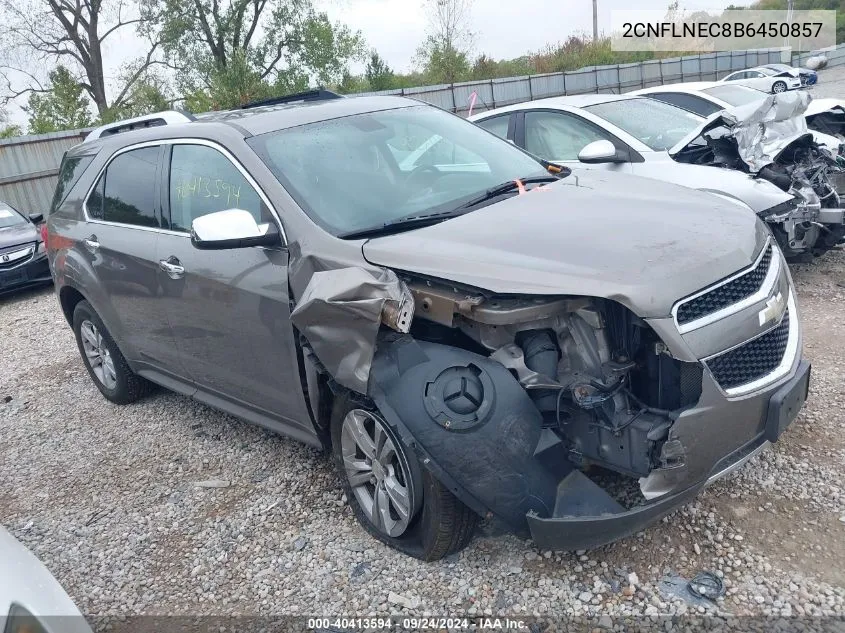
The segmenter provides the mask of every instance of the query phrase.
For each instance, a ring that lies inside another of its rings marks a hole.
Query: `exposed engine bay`
[[[456,289],[427,284],[409,283],[417,308],[411,334],[422,340],[455,345],[485,355],[504,366],[525,389],[540,414],[542,428],[561,442],[569,462],[578,469],[595,464],[632,477],[645,477],[655,468],[669,468],[684,463],[681,444],[668,441],[670,428],[680,410],[695,403],[700,395],[702,370],[698,363],[683,363],[673,359],[650,327],[626,308],[609,300],[590,298],[501,298],[461,293]],[[449,407],[448,394],[439,406],[453,418],[461,418]],[[428,398],[441,398],[436,383]]]
[[[792,202],[767,210],[760,215],[768,222],[787,256],[794,256],[809,250],[817,254],[824,252],[842,242],[845,237],[842,202],[838,191],[845,183],[845,156],[817,143],[803,116],[810,98],[808,94],[783,93],[770,96],[758,104],[729,109],[710,118],[697,134],[672,156],[679,162],[740,170],[771,182],[794,197]]]

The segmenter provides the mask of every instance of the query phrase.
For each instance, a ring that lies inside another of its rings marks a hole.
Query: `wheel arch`
[[[69,325],[73,326],[73,316],[76,305],[83,300],[87,300],[83,293],[73,286],[65,285],[59,291],[59,300],[62,311]]]

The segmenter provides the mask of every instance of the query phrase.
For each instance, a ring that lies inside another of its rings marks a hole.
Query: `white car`
[[[779,71],[763,66],[758,67],[732,73],[722,79],[720,83],[735,83],[769,93],[779,93],[802,87],[801,80],[797,73],[793,75],[790,71]]]
[[[680,108],[648,98],[623,95],[593,94],[537,100],[508,106],[473,116],[470,120],[541,158],[568,166],[630,173],[685,186],[739,202],[768,221],[789,257],[812,251],[820,234],[817,222],[820,205],[818,197],[812,189],[782,189],[766,179],[749,175],[738,166],[730,168],[690,163],[689,148],[696,143],[697,134],[715,123]]]
[[[86,621],[71,599],[45,566],[26,548],[0,525],[0,631],[7,633],[92,633]]]
[[[684,109],[703,117],[708,117],[717,112],[734,107],[746,106],[763,100],[766,96],[763,92],[746,86],[732,83],[728,84],[720,82],[686,82],[688,83],[669,84],[637,90],[626,94],[652,98]],[[805,117],[816,142],[836,155],[840,153],[840,138],[815,128],[816,115],[830,110],[838,104],[836,99],[813,99],[805,112]]]

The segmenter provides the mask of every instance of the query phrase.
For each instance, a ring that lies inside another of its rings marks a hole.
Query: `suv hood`
[[[806,91],[793,91],[768,96],[757,102],[743,106],[734,107],[718,112],[703,120],[702,124],[669,150],[669,154],[674,157],[694,144],[703,144],[708,139],[732,138],[735,142],[739,156],[753,174],[776,160],[783,151],[794,142],[810,134],[804,114],[812,98]]]
[[[497,293],[598,296],[618,301],[643,318],[669,316],[673,303],[751,264],[766,238],[767,230],[752,212],[715,196],[648,179],[599,171],[575,170],[561,181],[426,228],[370,240],[363,245],[364,257],[374,264],[460,283]]]

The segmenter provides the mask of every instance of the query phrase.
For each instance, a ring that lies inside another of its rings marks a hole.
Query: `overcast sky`
[[[564,40],[568,35],[576,33],[592,34],[592,0],[533,0],[526,2],[507,0],[474,0],[472,15],[472,30],[477,33],[475,52],[487,54],[496,59],[516,57],[530,51],[535,51],[547,44]],[[427,24],[422,0],[323,0],[323,6],[330,16],[362,32],[369,45],[377,49],[391,67],[400,71],[409,70],[417,47],[422,39]],[[609,31],[611,9],[639,9],[662,10],[667,8],[670,0],[599,0],[599,31]],[[680,5],[682,9],[725,9],[731,0],[681,0]],[[732,4],[748,4],[742,0],[734,0]]]

